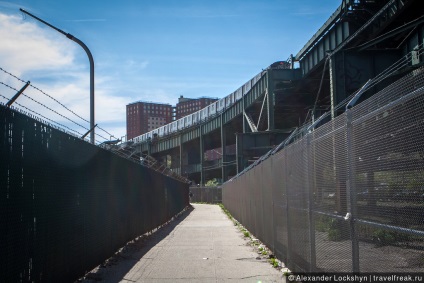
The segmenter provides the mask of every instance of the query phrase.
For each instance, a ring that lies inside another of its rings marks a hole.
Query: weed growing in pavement
[[[225,214],[226,214],[228,218],[234,222],[235,221],[233,217],[231,215],[229,211],[225,208],[223,204],[219,204],[219,205]]]
[[[253,240],[252,240],[251,244],[254,246],[259,246],[260,245],[257,241]]]
[[[269,261],[274,268],[278,268],[279,266],[280,265],[278,260],[274,258],[270,258],[270,259]]]
[[[231,221],[233,221],[234,225],[238,227],[239,231],[241,231],[246,238],[250,238],[250,242],[249,240],[250,245],[254,247],[258,247],[258,253],[262,256],[267,256],[269,257],[268,262],[275,268],[281,269],[282,265],[282,263],[277,259],[275,257],[263,244],[261,244],[259,240],[255,238],[253,238],[249,231],[242,226],[237,220],[233,218],[229,211],[225,208],[223,204],[219,204],[219,205],[223,211]]]

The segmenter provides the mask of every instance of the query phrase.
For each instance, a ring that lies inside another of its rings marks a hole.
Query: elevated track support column
[[[203,128],[202,123],[199,127],[200,133],[199,140],[200,146],[199,144],[200,152],[200,185],[202,185],[203,186],[205,182],[204,175],[204,143]]]
[[[334,119],[335,115],[335,88],[334,83],[335,85],[334,67],[335,62],[330,54],[328,59],[329,61],[329,70],[330,88],[330,92],[331,110],[331,118]]]
[[[274,84],[273,71],[271,68],[267,73],[267,110],[268,126],[267,131],[271,131],[274,130],[274,107],[275,103]]]
[[[179,158],[180,156],[179,161],[179,167],[180,175],[183,175],[184,171],[183,173],[183,153],[184,155],[183,149],[183,145],[182,136],[184,135],[179,135]]]
[[[226,167],[226,160],[227,162],[226,153],[226,134],[224,125],[223,114],[221,114],[221,120],[220,118],[221,128],[221,143],[222,161],[222,166],[221,164],[222,172],[222,182],[225,182],[227,178],[228,171]]]
[[[243,111],[242,124],[243,122],[242,127],[243,133],[246,133],[247,131],[247,125],[248,127],[247,122],[245,116],[244,118],[246,107],[246,101],[245,96],[247,95],[243,95],[242,98],[242,113]],[[253,91],[253,90],[254,89],[250,90]]]

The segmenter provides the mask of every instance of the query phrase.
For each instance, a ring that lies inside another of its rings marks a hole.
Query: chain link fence
[[[135,162],[121,157],[108,150],[95,146],[75,137],[12,109],[0,105],[0,282],[73,282],[114,254],[129,241],[162,225],[189,205],[188,183],[178,180]]]
[[[271,152],[248,170],[223,185],[223,203],[237,220],[274,251],[276,255],[293,271],[322,272],[422,272],[424,265],[424,69],[420,67],[409,73],[378,93],[332,120],[308,132],[280,150]]]

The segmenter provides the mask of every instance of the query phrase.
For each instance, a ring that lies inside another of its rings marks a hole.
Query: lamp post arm
[[[94,60],[92,55],[90,51],[86,45],[82,41],[70,34],[65,32],[58,28],[35,16],[20,7],[20,11],[26,14],[48,26],[63,34],[69,39],[75,42],[81,46],[85,51],[89,59],[90,65],[90,127],[92,130],[90,133],[90,141],[93,145],[95,142],[95,134],[94,130],[95,126],[94,123],[95,123],[94,90]]]

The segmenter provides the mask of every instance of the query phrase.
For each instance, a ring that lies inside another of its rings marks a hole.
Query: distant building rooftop
[[[167,105],[172,106],[171,104],[167,103],[154,102],[150,101],[144,101],[140,100],[140,101],[133,102],[126,105],[130,105],[138,103],[147,103],[152,104]]]

